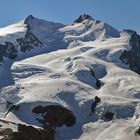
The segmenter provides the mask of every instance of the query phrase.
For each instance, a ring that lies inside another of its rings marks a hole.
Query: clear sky
[[[118,29],[129,28],[136,30],[140,33],[140,0],[0,0],[0,27],[3,27],[9,24],[22,20],[31,14],[34,16],[48,20],[68,24],[73,22],[79,15],[84,13],[89,14],[94,18],[97,19],[101,20],[110,24]]]

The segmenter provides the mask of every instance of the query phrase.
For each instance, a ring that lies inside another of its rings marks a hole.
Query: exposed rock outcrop
[[[44,107],[40,105],[40,106],[35,107],[32,111],[34,113],[39,114],[43,114],[43,118],[41,119],[39,119],[37,120],[45,126],[49,124],[50,126],[57,127],[62,127],[60,126],[65,125],[69,127],[74,125],[76,122],[76,118],[74,114],[72,114],[74,113],[65,108],[61,106],[57,105],[52,105],[46,106]]]
[[[33,126],[29,126],[21,124],[19,124],[5,120],[0,120],[0,136],[4,138],[2,140],[42,140],[54,140],[55,130],[56,127],[60,127],[63,125],[67,125],[65,126],[69,127],[73,126],[76,122],[76,118],[73,112],[64,107],[60,105],[56,105],[42,106],[40,105],[33,108],[32,112],[36,114],[40,114],[39,117],[41,114],[41,118],[37,118],[38,122],[41,124],[42,128],[36,128]],[[11,108],[10,108],[8,112],[11,111],[17,111],[19,108],[20,110],[19,105],[14,105],[10,103]],[[15,129],[16,127],[16,131]]]
[[[28,126],[21,124],[17,124],[17,126],[18,130],[16,131],[14,131],[10,128],[0,128],[0,136],[3,137],[2,140],[54,140],[54,136],[55,132],[52,128],[40,129],[42,128],[35,128],[32,126]],[[16,124],[14,124],[15,126],[16,128]]]
[[[107,112],[104,114],[105,120],[110,121],[113,119],[114,115],[115,114],[111,112]]]
[[[91,111],[94,113],[96,109],[96,107],[101,101],[101,99],[97,96],[96,95],[94,101],[91,106]]]
[[[15,48],[14,44],[9,42],[5,42],[4,46],[3,44],[0,44],[0,61],[3,61],[3,58],[6,57],[10,59],[15,59],[17,56],[17,50]]]
[[[79,18],[74,21],[74,23],[80,23],[87,19],[92,20],[94,20],[91,16],[87,14],[82,14],[84,15],[80,15]]]
[[[22,38],[20,38],[16,39],[17,43],[16,45],[10,42],[5,42],[5,44],[0,44],[0,62],[3,61],[4,56],[5,57],[10,59],[14,59],[18,56],[18,52],[17,48],[18,50],[17,46],[19,46],[19,50],[23,52],[29,51],[35,47],[41,47],[43,44],[32,32],[29,26],[27,24],[27,30],[25,36]]]
[[[20,50],[23,52],[29,51],[35,47],[40,47],[44,44],[40,41],[39,40],[33,33],[32,33],[30,29],[28,29],[26,34],[24,38],[18,39],[17,40],[18,44],[19,42]]]
[[[89,67],[91,74],[96,80],[96,88],[99,89],[100,89],[103,84],[100,79],[99,79],[96,77],[93,69]]]
[[[125,50],[123,51],[121,57],[120,55],[120,59],[121,59],[123,63],[128,64],[130,69],[135,72],[139,74],[140,74],[140,35],[138,35],[135,31],[131,30],[123,30],[125,31],[131,35],[130,44],[131,48],[132,46],[131,50]]]
[[[140,127],[136,130],[135,135],[140,135]]]
[[[41,47],[43,44],[33,33],[29,24],[30,21],[34,19],[35,18],[31,15],[30,15],[25,19],[24,24],[26,24],[27,28],[27,30],[24,38],[17,39],[18,44],[19,42],[20,49],[22,52],[29,51],[35,47]]]

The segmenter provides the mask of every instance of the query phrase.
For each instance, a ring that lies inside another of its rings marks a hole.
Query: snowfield
[[[98,23],[94,20],[85,19],[83,22],[65,26],[61,24],[45,24],[45,21],[41,20],[39,24],[36,18],[30,22],[34,34],[44,43],[48,42],[47,37],[53,40],[55,37],[55,45],[49,46],[46,49],[42,48],[36,48],[30,52],[21,53],[15,60],[9,60],[5,58],[4,62],[0,65],[0,82],[1,86],[0,93],[0,115],[2,120],[29,125],[37,127],[41,127],[41,125],[36,118],[42,118],[41,114],[36,114],[32,113],[33,108],[39,105],[45,106],[50,105],[60,105],[73,112],[76,117],[76,122],[72,127],[67,127],[64,125],[56,128],[55,140],[140,140],[140,136],[134,134],[139,127],[140,119],[140,79],[138,74],[128,69],[128,65],[123,64],[120,59],[121,54],[123,49],[130,49],[129,43],[130,35],[124,32],[118,31],[106,23],[100,22]],[[15,36],[20,36],[23,30],[25,35],[25,25],[20,25],[19,22],[16,26],[14,25],[1,29],[0,30],[0,43],[3,43],[3,35],[10,40],[14,40]],[[97,105],[94,114],[91,110],[91,105],[93,102],[96,95],[101,99],[101,102]],[[16,111],[8,111],[7,105],[7,101],[15,105],[19,105],[21,107]],[[57,49],[57,45],[55,36],[63,37],[63,43]],[[113,113],[113,117],[110,121],[104,116],[107,112]],[[100,87],[97,87],[97,80],[101,81]],[[41,49],[44,51],[37,51]]]
[[[24,21],[22,21],[20,22],[15,24],[2,28],[0,28],[0,43],[3,44],[7,41],[9,41],[15,43],[17,38],[21,38],[21,37],[25,36],[26,28],[26,24],[25,26]]]

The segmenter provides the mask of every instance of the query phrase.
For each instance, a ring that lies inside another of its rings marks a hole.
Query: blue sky
[[[118,29],[129,28],[136,30],[140,33],[140,0],[0,0],[0,27],[3,27],[9,24],[14,23],[21,20],[25,18],[29,15],[31,14],[34,16],[48,20],[54,21],[57,22],[66,23],[64,24],[72,23],[79,15],[84,13],[89,14],[94,18],[97,19],[104,21],[110,24]]]

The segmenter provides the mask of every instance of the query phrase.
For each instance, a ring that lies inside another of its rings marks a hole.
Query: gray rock
[[[24,38],[17,39],[18,44],[19,42],[20,50],[23,52],[29,51],[35,47],[40,47],[44,44],[30,31],[32,30],[28,29],[26,34]]]
[[[123,30],[125,31],[131,35],[130,44],[131,48],[132,46],[131,50],[124,50],[121,55],[120,58],[121,59],[123,63],[128,64],[130,69],[135,72],[139,74],[140,74],[140,35],[138,35],[135,31],[127,29],[128,30]]]
[[[16,50],[14,45],[12,44],[14,43],[6,42],[5,41],[5,45],[1,44],[0,45],[0,61],[3,61],[3,57],[6,57],[10,59],[15,59],[17,56],[17,50]]]

